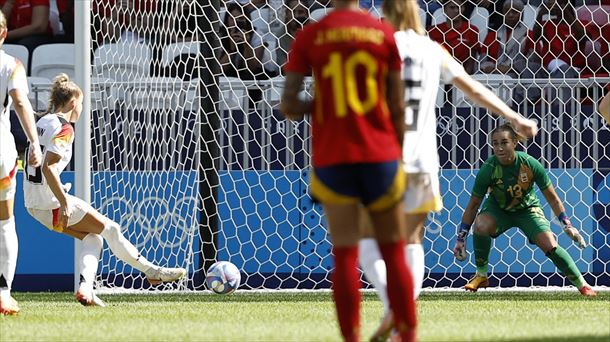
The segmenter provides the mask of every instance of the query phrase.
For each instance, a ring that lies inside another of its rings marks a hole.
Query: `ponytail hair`
[[[80,96],[82,92],[78,86],[74,82],[70,81],[69,77],[66,73],[61,73],[54,78],[48,105],[47,113],[53,113],[57,111],[57,109],[62,107],[69,103],[73,98]]]
[[[425,35],[426,33],[419,14],[419,6],[417,0],[387,0],[383,2],[382,7],[385,17],[396,29],[401,31],[410,29],[421,35]]]
[[[519,133],[513,126],[510,122],[507,122],[497,127],[493,130],[492,130],[491,134],[492,138],[494,134],[501,132],[509,132],[510,135],[512,139],[521,142],[527,141],[527,137]]]

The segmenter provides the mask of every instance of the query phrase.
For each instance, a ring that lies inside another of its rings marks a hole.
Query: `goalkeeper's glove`
[[[564,233],[568,235],[579,247],[579,248],[583,249],[586,247],[586,243],[584,239],[577,229],[573,227],[569,218],[563,211],[562,213],[557,216],[563,228]]]
[[[471,227],[472,226],[461,222],[457,235],[456,243],[453,249],[454,257],[460,261],[463,261],[467,259],[468,255],[465,246],[467,237],[469,233]]]

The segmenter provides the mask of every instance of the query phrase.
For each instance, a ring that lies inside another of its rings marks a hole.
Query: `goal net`
[[[91,172],[92,202],[97,209],[121,225],[127,238],[150,260],[164,266],[188,268],[188,277],[178,284],[151,288],[142,275],[117,259],[104,247],[99,284],[111,289],[176,290],[204,290],[205,271],[215,260],[232,261],[242,272],[242,289],[329,289],[329,274],[333,267],[329,237],[321,209],[308,195],[308,179],[311,153],[310,126],[306,121],[290,122],[283,119],[277,108],[283,84],[282,68],[295,25],[321,19],[329,9],[312,1],[117,0],[92,2]],[[610,131],[595,108],[610,81],[598,62],[595,70],[581,70],[573,76],[540,77],[526,65],[522,74],[480,73],[483,56],[476,56],[476,77],[525,115],[539,120],[541,133],[521,148],[542,162],[574,223],[590,246],[580,251],[553,220],[552,228],[589,283],[595,286],[610,286]],[[425,288],[456,288],[464,285],[475,269],[471,243],[469,261],[457,263],[450,251],[478,169],[490,154],[489,133],[499,121],[473,106],[451,87],[442,87],[438,99],[438,137],[444,210],[429,217],[425,235],[426,267]],[[568,286],[553,264],[515,228],[494,240],[489,262],[492,287]],[[470,22],[489,32],[489,23],[495,12],[476,7]],[[430,25],[443,22],[442,9],[424,8],[421,15]],[[527,5],[521,20],[531,28],[537,8]],[[548,204],[542,199],[547,218],[554,217]],[[586,11],[593,17],[593,7],[578,8],[579,16]],[[311,94],[312,80],[307,80],[303,93]],[[605,50],[593,50],[592,54],[601,57]],[[370,10],[379,17],[379,9],[373,6]]]

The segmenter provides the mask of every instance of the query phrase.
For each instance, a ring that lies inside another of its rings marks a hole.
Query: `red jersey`
[[[388,70],[400,71],[401,62],[395,40],[393,27],[386,23],[382,23],[365,12],[348,10],[334,10],[324,17],[320,22],[307,25],[302,31],[298,32],[289,53],[285,71],[308,74],[313,70],[315,82],[314,107],[311,118],[313,129],[313,167],[357,163],[382,162],[401,159],[401,151],[385,96]]]
[[[8,26],[9,31],[23,27],[31,24],[32,20],[32,11],[33,7],[40,6],[50,7],[50,0],[16,0],[12,8],[11,13],[7,16]],[[47,33],[50,35],[54,34],[49,22],[47,29]],[[7,0],[0,0],[0,7],[3,7],[6,1]]]
[[[467,21],[463,21],[460,27],[452,28],[445,22],[435,26],[430,29],[428,34],[431,39],[442,45],[445,49],[451,53],[454,58],[463,63],[467,61],[471,57],[476,59],[480,49],[480,45],[478,39],[478,29],[474,26],[470,25]]]
[[[542,37],[536,43],[536,52],[542,57],[544,67],[548,66],[549,62],[554,59],[559,59],[572,66],[581,68],[586,66],[587,62],[584,53],[584,46],[587,39],[583,39],[580,44],[573,35],[571,26],[563,22],[558,23],[552,20],[547,20],[542,27]],[[586,34],[591,38],[595,37],[595,32],[591,32],[591,25],[587,24],[583,24]]]

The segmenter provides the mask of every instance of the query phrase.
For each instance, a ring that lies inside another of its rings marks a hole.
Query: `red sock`
[[[359,341],[359,313],[361,296],[359,291],[360,287],[360,276],[357,267],[357,260],[358,250],[357,246],[352,246],[348,247],[333,247],[334,261],[334,271],[332,277],[332,282],[333,294],[340,328],[345,341]]]
[[[415,341],[416,333],[416,309],[414,297],[414,288],[413,281],[410,270],[405,262],[404,251],[404,241],[400,241],[394,243],[378,244],[387,268],[387,290],[391,308],[394,314],[395,326],[399,333],[403,342],[410,341]]]

